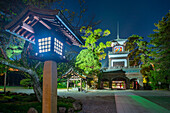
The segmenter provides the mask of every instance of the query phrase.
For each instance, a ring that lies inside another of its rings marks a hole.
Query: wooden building
[[[89,78],[84,75],[79,74],[79,73],[72,68],[70,68],[66,73],[62,75],[62,78],[66,78],[67,80],[67,91],[69,91],[70,82],[72,81],[73,82],[74,80],[74,88],[76,88],[76,84],[75,83],[76,81],[80,81],[80,90],[81,92],[83,88],[82,87],[82,82],[85,81],[85,85],[84,85],[87,92],[88,85],[87,87],[87,79]]]

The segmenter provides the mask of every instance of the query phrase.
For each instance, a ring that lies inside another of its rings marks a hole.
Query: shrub
[[[23,79],[20,81],[20,85],[28,87],[31,87],[33,84],[31,80],[32,79]]]

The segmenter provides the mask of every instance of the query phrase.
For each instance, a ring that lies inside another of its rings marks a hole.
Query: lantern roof
[[[6,31],[12,34],[25,40],[35,44],[35,31],[38,31],[34,29],[38,22],[40,23],[49,30],[52,30],[57,32],[61,32],[62,34],[66,36],[67,43],[79,46],[83,44],[84,44],[84,40],[81,37],[73,27],[70,23],[64,16],[61,12],[60,10],[38,9],[40,8],[31,7],[27,7],[26,9],[21,12],[22,13],[15,18],[14,18],[12,22],[5,26]]]

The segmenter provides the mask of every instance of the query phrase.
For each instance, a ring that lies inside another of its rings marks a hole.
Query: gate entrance
[[[112,89],[126,89],[126,86],[125,81],[112,81]]]

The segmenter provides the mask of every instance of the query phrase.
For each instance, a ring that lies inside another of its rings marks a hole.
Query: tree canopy
[[[145,41],[143,41],[143,37],[142,37],[138,35],[133,35],[129,37],[126,43],[126,51],[129,51],[129,56],[128,56],[130,60],[130,66],[134,66],[141,65],[142,61],[141,60],[141,55],[145,53],[145,51],[147,51],[145,47],[147,46],[147,42]]]
[[[109,35],[110,33],[110,31],[108,30],[102,31],[102,29],[95,29],[93,32],[91,27],[82,27],[80,30],[80,32],[84,32],[84,36],[81,37],[85,40],[85,45],[81,46],[86,49],[81,50],[79,54],[76,58],[76,64],[75,62],[76,67],[77,67],[83,70],[84,72],[84,73],[88,74],[92,73],[91,74],[96,71],[99,71],[101,68],[101,64],[100,60],[104,59],[106,55],[106,52],[105,54],[104,50],[106,47],[110,47],[111,46],[111,42],[107,41],[105,45],[103,42],[98,43],[100,44],[98,45],[96,44],[97,40],[101,38]]]
[[[151,52],[149,55],[152,59],[150,62],[152,64],[153,68],[152,72],[151,70],[151,75],[150,79],[152,80],[152,84],[155,86],[159,83],[157,82],[162,82],[163,84],[167,84],[166,88],[167,86],[168,88],[168,84],[170,84],[170,65],[170,12],[168,12],[168,14],[164,17],[159,22],[155,24],[155,27],[158,29],[154,29],[154,31],[155,33],[150,35],[151,38],[150,43],[152,46],[149,48]]]

